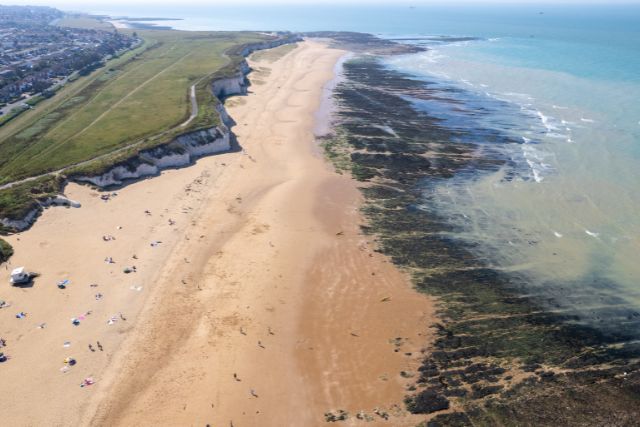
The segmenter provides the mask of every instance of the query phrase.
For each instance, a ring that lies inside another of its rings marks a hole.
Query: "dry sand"
[[[399,372],[415,370],[429,337],[424,335],[433,319],[433,302],[413,291],[406,277],[394,268],[359,231],[361,197],[353,181],[332,171],[317,152],[312,131],[324,84],[332,79],[334,65],[344,52],[307,41],[277,61],[267,56],[254,66],[261,69],[249,96],[229,102],[228,112],[238,122],[234,130],[244,151],[201,159],[192,167],[164,172],[159,177],[131,184],[106,203],[90,188],[69,184],[66,195],[82,203],[82,209],[48,209],[32,229],[8,239],[17,250],[11,266],[25,265],[42,273],[32,288],[1,287],[0,297],[13,305],[0,310],[0,335],[7,340],[10,361],[0,365],[3,393],[0,408],[5,426],[41,425],[294,426],[325,425],[323,412],[344,409],[352,415],[344,425],[414,425],[423,418],[400,413],[407,380]],[[386,423],[372,412],[376,407],[394,414]],[[78,360],[66,373],[60,371],[68,355]],[[354,415],[362,409],[377,421],[358,421]],[[65,290],[57,289],[56,282],[66,278],[72,281]],[[80,388],[81,381],[91,375],[97,383]],[[123,267],[136,265],[136,273],[123,274]],[[79,326],[72,326],[71,318],[85,315]],[[115,241],[102,241],[102,235],[115,235]],[[19,311],[28,313],[25,319],[14,318]],[[110,255],[116,264],[103,262]],[[8,270],[0,278],[6,284]]]

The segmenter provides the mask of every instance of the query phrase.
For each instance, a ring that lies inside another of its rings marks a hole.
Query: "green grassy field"
[[[107,22],[87,16],[83,15],[79,15],[75,16],[67,16],[57,21],[56,26],[76,28],[91,29],[109,31],[114,31],[114,26]]]
[[[264,39],[261,35],[253,33],[188,32],[167,31],[146,31],[138,33],[145,39],[145,46],[114,61],[84,80],[74,82],[79,88],[64,88],[51,103],[44,102],[0,129],[0,184],[60,169],[113,151],[153,136],[169,132],[190,116],[189,87],[197,82],[197,95],[200,107],[198,116],[182,132],[208,124],[215,124],[214,98],[209,92],[209,83],[216,73],[226,69],[231,60],[224,53],[234,46]]]

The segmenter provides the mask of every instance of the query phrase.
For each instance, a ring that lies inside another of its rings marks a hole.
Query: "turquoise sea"
[[[640,307],[640,6],[530,6],[392,6],[164,7],[145,8],[87,5],[84,10],[112,15],[174,17],[182,20],[161,22],[183,30],[341,30],[360,31],[428,46],[427,52],[385,59],[387,66],[440,85],[460,102],[453,108],[451,103],[425,102],[417,104],[453,127],[496,130],[522,143],[501,146],[479,139],[490,150],[501,150],[510,161],[499,172],[425,189],[425,210],[435,209],[463,231],[456,237],[468,241],[497,268],[529,275],[534,283],[556,283],[578,287],[587,282],[609,283],[608,289]],[[475,40],[455,41],[441,36],[471,37]]]

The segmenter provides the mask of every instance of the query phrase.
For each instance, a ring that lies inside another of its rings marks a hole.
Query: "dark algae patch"
[[[408,412],[425,415],[423,426],[602,426],[606,425],[629,426],[640,424],[640,313],[622,298],[613,297],[616,285],[594,277],[575,287],[559,283],[534,283],[530,277],[499,269],[475,247],[458,236],[462,232],[442,213],[429,208],[429,188],[452,179],[462,183],[499,170],[511,161],[492,146],[519,143],[496,130],[449,126],[427,109],[416,109],[414,100],[456,104],[443,89],[387,68],[372,56],[353,59],[344,64],[344,78],[334,92],[337,108],[333,135],[322,140],[327,156],[340,170],[348,171],[363,184],[365,224],[364,231],[377,237],[382,252],[411,274],[417,289],[439,298],[439,323],[425,326],[437,330],[433,348],[424,352],[419,372],[404,374],[417,380],[409,387],[405,402]]]

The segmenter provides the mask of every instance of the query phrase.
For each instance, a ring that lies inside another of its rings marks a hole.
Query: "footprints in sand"
[[[257,224],[252,228],[251,233],[252,235],[256,235],[261,234],[267,232],[270,228],[271,227],[267,224]]]

